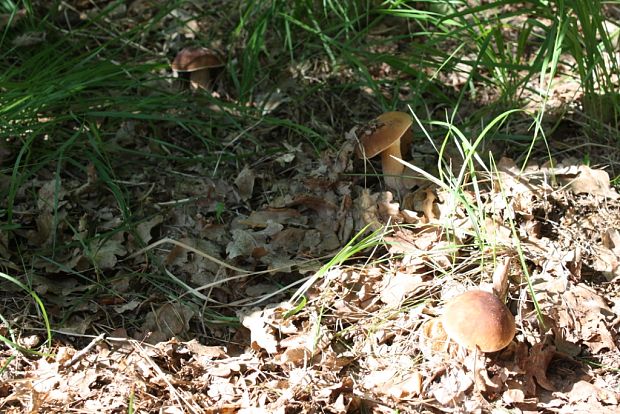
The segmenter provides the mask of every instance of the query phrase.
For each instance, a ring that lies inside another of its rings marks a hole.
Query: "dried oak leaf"
[[[118,256],[123,256],[128,252],[124,246],[123,236],[124,232],[119,232],[114,238],[110,238],[101,242],[96,245],[91,247],[93,254],[91,258],[98,267],[102,269],[112,269],[118,261]]]
[[[262,245],[256,239],[253,232],[240,229],[234,229],[231,231],[232,239],[226,247],[226,252],[229,259],[233,259],[239,257],[250,257],[256,248],[258,248]]]
[[[594,270],[602,272],[602,273],[610,282],[620,276],[620,232],[616,229],[609,229],[602,234],[602,245],[596,245],[592,246],[593,252],[591,265]]]
[[[401,273],[403,272],[398,272],[394,275],[386,275],[383,279],[383,285],[380,296],[381,300],[390,307],[396,307],[412,292],[426,285],[425,284],[421,275]]]
[[[194,315],[194,311],[187,306],[177,303],[166,303],[153,312],[149,312],[141,329],[145,332],[152,332],[151,336],[148,338],[148,342],[155,343],[172,338],[181,334],[189,331],[189,321]]]
[[[282,224],[294,224],[303,225],[307,224],[307,217],[303,216],[297,209],[289,208],[268,208],[263,210],[252,211],[249,217],[239,220],[239,224],[240,224],[254,228],[266,228],[270,222]]]
[[[234,182],[237,187],[239,194],[240,198],[244,201],[248,200],[252,195],[254,187],[256,177],[254,171],[246,165],[239,173]]]
[[[374,371],[365,376],[363,385],[367,389],[372,390],[380,394],[387,395],[397,400],[419,396],[422,392],[422,386],[423,378],[421,373],[417,371],[411,372],[399,372],[395,369],[383,369]]]
[[[462,367],[452,366],[445,374],[441,376],[439,382],[431,383],[430,392],[437,401],[443,405],[447,405],[462,404],[466,396],[466,392],[474,383],[471,373],[465,371]]]
[[[567,311],[559,313],[563,317],[560,321],[560,326],[573,335],[575,342],[580,340],[587,345],[594,355],[604,349],[614,352],[618,351],[614,338],[608,327],[609,323],[614,317],[614,313],[607,305],[604,299],[598,295],[590,288],[582,284],[571,287],[563,296]]]
[[[277,338],[282,337],[283,333],[291,334],[297,332],[297,328],[289,321],[282,320],[279,315],[291,306],[287,302],[279,305],[273,305],[269,306],[264,309],[254,309],[246,313],[241,314],[239,318],[243,326],[249,329],[251,334],[251,345],[253,349],[258,350],[262,349],[273,355],[277,353],[279,342]]]
[[[155,227],[163,222],[163,215],[156,215],[150,219],[145,221],[138,224],[136,230],[140,238],[143,243],[148,243],[152,240],[151,230]]]
[[[536,395],[536,384],[549,391],[555,391],[555,387],[547,377],[547,372],[549,365],[557,353],[554,346],[546,346],[542,343],[536,343],[530,350],[529,355],[525,362],[521,368],[525,370],[525,374],[527,378],[526,390],[526,394],[530,396]]]
[[[589,166],[583,165],[571,166],[556,169],[556,173],[560,182],[564,185],[568,186],[575,194],[590,194],[596,196],[606,197],[610,199],[618,199],[619,195],[610,185],[609,175],[606,171],[599,169],[591,169]]]
[[[600,402],[604,402],[606,404],[617,406],[620,398],[619,393],[603,389],[595,385],[583,380],[582,380],[575,383],[567,394],[570,402],[573,403],[579,401],[587,401],[592,398],[593,398]]]
[[[40,211],[49,212],[53,212],[66,203],[64,199],[68,193],[57,180],[51,180],[44,183],[44,185],[39,189],[37,202],[37,206]]]
[[[355,221],[355,230],[360,230],[368,225],[371,230],[377,230],[382,226],[378,211],[377,203],[378,193],[371,194],[369,189],[363,189],[359,197],[353,200],[353,213]]]

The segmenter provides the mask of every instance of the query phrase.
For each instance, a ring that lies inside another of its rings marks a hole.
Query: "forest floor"
[[[62,121],[73,134],[101,131],[73,152],[57,150],[74,138],[69,135],[16,188],[14,167],[22,158],[19,138],[0,147],[0,193],[11,199],[10,225],[0,229],[0,321],[1,412],[168,413],[222,413],[369,412],[618,413],[620,395],[620,197],[616,188],[620,167],[617,126],[600,121],[596,130],[580,106],[579,82],[557,76],[541,122],[532,123],[537,97],[524,94],[520,111],[495,117],[494,139],[485,139],[493,119],[448,138],[442,124],[413,121],[413,148],[402,157],[416,167],[411,189],[387,189],[378,159],[364,162],[356,156],[358,132],[382,112],[380,102],[399,102],[395,109],[424,120],[447,121],[451,109],[433,99],[433,88],[419,93],[414,79],[384,63],[368,65],[378,89],[358,86],[358,75],[345,68],[336,71],[325,54],[284,69],[280,78],[255,85],[250,99],[241,103],[235,81],[225,73],[235,62],[215,71],[208,89],[193,90],[173,76],[169,65],[177,51],[193,41],[192,33],[209,31],[212,47],[231,57],[250,39],[227,47],[217,35],[232,28],[223,10],[192,19],[197,7],[188,1],[151,29],[166,34],[166,42],[146,32],[142,44],[158,63],[151,84],[135,91],[145,101],[162,90],[173,93],[181,106],[167,109],[168,121],[142,116],[115,118],[100,110],[87,127],[78,127],[79,119]],[[449,341],[437,324],[446,300],[474,287],[501,295],[515,317],[517,332],[508,348],[481,356]],[[475,95],[462,98],[453,125],[492,103],[498,92],[481,83]],[[108,17],[117,28],[154,15],[158,7],[138,0]],[[445,94],[456,98],[469,79],[458,71],[438,75]],[[76,2],[77,22],[89,18],[94,2]],[[394,36],[389,18],[367,36]],[[382,44],[381,53],[407,54],[406,44]],[[202,124],[177,122],[188,109]],[[195,137],[201,133],[219,142],[212,145]],[[532,141],[537,124],[546,138]],[[55,140],[45,136],[41,149]]]

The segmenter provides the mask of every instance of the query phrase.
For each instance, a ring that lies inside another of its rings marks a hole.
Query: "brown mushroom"
[[[223,66],[223,62],[215,53],[208,49],[203,47],[189,47],[181,50],[177,55],[171,65],[173,71],[180,73],[190,73],[190,84],[193,89],[202,88],[207,88],[209,81],[209,69]]]
[[[406,150],[406,148],[401,149],[401,144],[405,147],[411,142],[409,130],[412,123],[412,118],[406,113],[394,111],[395,112],[386,112],[378,117],[360,134],[359,139],[358,155],[366,159],[371,158],[381,153],[382,170],[385,177],[385,182],[387,186],[396,189],[400,189],[404,188],[402,174],[405,168],[403,164],[392,157],[402,159],[402,150]]]
[[[465,348],[472,350],[478,349],[483,352],[493,352],[501,350],[511,342],[515,334],[515,322],[514,317],[504,303],[493,294],[479,290],[472,290],[452,298],[448,303],[441,318],[442,325],[449,338]]]

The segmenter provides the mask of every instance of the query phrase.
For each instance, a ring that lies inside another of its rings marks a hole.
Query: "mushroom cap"
[[[412,119],[410,115],[403,112],[394,111],[392,112],[387,112],[377,117],[370,125],[370,126],[361,133],[359,139],[364,152],[359,151],[359,155],[365,155],[366,158],[371,158],[382,152],[396,142],[399,141],[412,124]]]
[[[460,345],[472,350],[477,347],[483,352],[493,352],[501,350],[511,342],[515,334],[515,324],[514,317],[506,306],[499,298],[492,294],[481,290],[472,290],[452,298],[448,303],[442,316],[442,324],[449,337]]]
[[[203,47],[189,47],[181,50],[176,56],[171,66],[174,71],[181,72],[192,72],[204,69],[222,66],[224,64],[221,60],[215,53],[208,49]]]

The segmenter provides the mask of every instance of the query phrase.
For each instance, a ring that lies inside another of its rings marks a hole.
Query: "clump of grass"
[[[30,296],[34,303],[38,314],[43,323],[43,327],[46,335],[46,340],[40,346],[44,348],[52,345],[52,337],[50,321],[46,309],[43,302],[33,289],[23,283],[13,276],[6,273],[0,272],[0,279],[1,279],[16,286]],[[0,320],[9,334],[9,339],[3,335],[0,335],[0,341],[19,352],[31,355],[44,355],[46,354],[32,349],[26,348],[19,344],[16,336],[13,317],[8,318],[4,315],[0,313]],[[6,362],[6,367],[12,359]],[[4,369],[3,367],[0,371]]]
[[[583,103],[586,114],[599,121],[612,124],[616,129],[620,120],[620,96],[617,91],[617,84],[620,73],[620,64],[616,58],[618,46],[618,28],[610,32],[606,23],[607,18],[604,14],[604,2],[596,1],[557,2],[559,7],[565,7],[566,25],[565,48],[575,60],[576,69],[580,79],[584,93]]]
[[[342,6],[331,2],[296,1],[246,2],[234,35],[248,44],[233,74],[240,96],[252,96],[252,83],[269,82],[269,76],[292,63],[319,57],[330,63],[332,71],[354,70],[356,79],[337,88],[368,88],[376,100],[377,112],[401,108],[404,102],[416,108],[424,106],[430,109],[446,106],[450,108],[452,122],[465,110],[466,118],[458,121],[465,129],[475,130],[506,110],[523,107],[533,98],[540,102],[529,150],[541,145],[557,125],[546,131],[541,129],[560,68],[566,67],[565,57],[573,58],[585,95],[584,104],[590,113],[603,106],[607,108],[606,120],[610,122],[619,107],[613,91],[613,78],[619,74],[617,65],[608,58],[613,50],[613,33],[607,33],[602,2],[591,3],[555,1],[547,4],[533,2],[516,7],[509,0],[475,6],[459,1],[438,0],[412,4],[400,1],[372,2],[352,2]],[[437,81],[452,76],[464,77],[463,86],[453,94]],[[385,64],[394,70],[393,76],[383,79],[372,74],[373,69]],[[490,91],[495,98],[478,109],[475,102]],[[409,96],[401,97],[393,92],[404,88],[410,90]],[[513,134],[507,138],[523,142],[529,137]],[[494,135],[506,140],[506,131],[498,130]],[[593,96],[594,89],[602,92],[603,98]],[[380,29],[382,36],[374,36],[374,31]],[[279,53],[284,49],[288,51],[288,56]],[[259,63],[266,56],[267,65]]]
[[[585,96],[584,103],[595,116],[603,116],[609,122],[620,107],[613,94],[615,88],[614,80],[620,73],[616,60],[612,58],[614,51],[614,33],[609,33],[605,22],[609,19],[601,2],[573,2],[555,1],[548,4],[530,3],[516,7],[506,0],[472,7],[463,2],[445,1],[430,1],[413,6],[397,2],[386,2],[382,13],[404,18],[420,31],[410,33],[412,41],[421,35],[428,39],[423,44],[412,42],[412,56],[416,56],[416,64],[439,71],[463,71],[467,78],[452,111],[456,113],[465,96],[474,97],[482,90],[490,87],[499,92],[499,110],[519,107],[532,93],[543,96],[539,115],[545,114],[547,99],[553,91],[553,87],[560,64],[566,64],[564,57],[572,57]],[[594,94],[607,96],[604,103],[598,98],[589,99]],[[491,118],[497,114],[490,113],[493,107],[483,109]],[[599,113],[603,105],[607,108],[607,114]],[[540,134],[537,129],[534,139]]]

